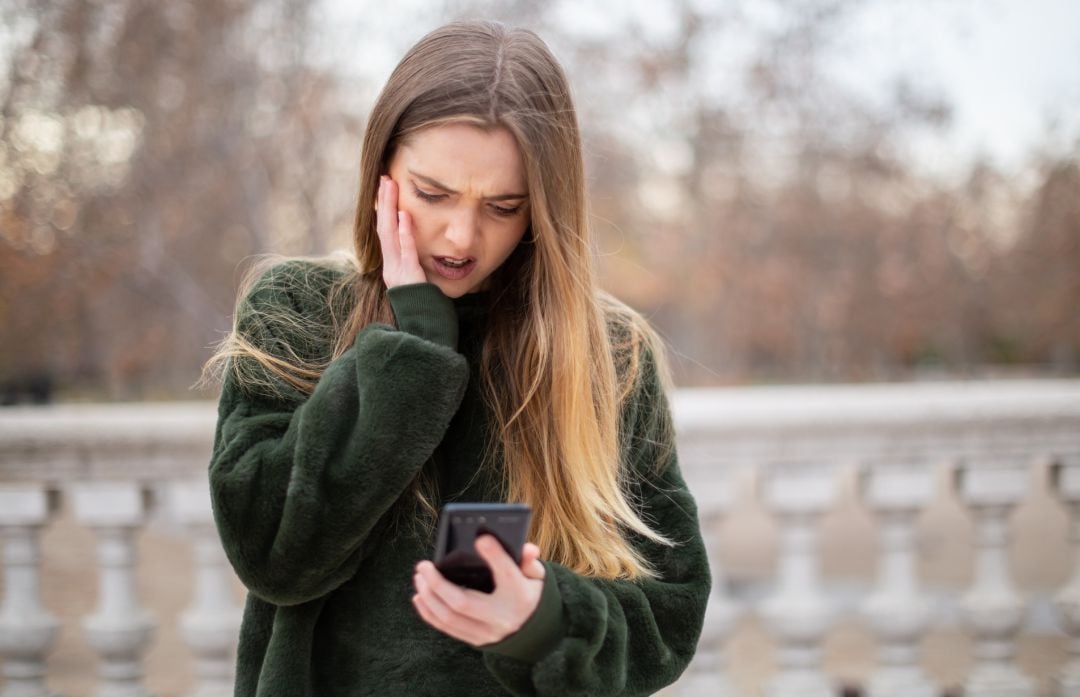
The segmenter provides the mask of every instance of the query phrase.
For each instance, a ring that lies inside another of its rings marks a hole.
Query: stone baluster
[[[679,682],[679,697],[736,697],[737,693],[728,678],[723,653],[724,644],[740,615],[739,609],[726,592],[725,576],[716,548],[708,549],[712,585],[698,649],[686,675]],[[728,473],[724,472],[707,482],[694,481],[693,487],[703,529],[713,534],[706,534],[706,542],[714,538],[717,530],[734,502],[734,483]],[[712,464],[712,470],[729,469],[722,464]]]
[[[987,454],[962,463],[957,472],[961,500],[972,509],[975,517],[976,561],[974,585],[960,601],[962,618],[973,634],[975,665],[965,685],[965,694],[975,697],[1033,697],[1034,683],[1015,666],[1016,637],[1024,617],[1025,605],[1023,598],[1012,586],[1008,566],[1007,551],[1009,514],[1026,493],[1030,474],[1027,460],[1022,456]]]
[[[204,480],[196,482],[176,482],[168,490],[170,512],[176,520],[190,535],[194,546],[196,569],[194,598],[190,607],[181,618],[182,631],[196,658],[196,672],[199,682],[193,697],[227,697],[233,694],[233,668],[241,618],[240,608],[233,601],[230,585],[231,573],[213,519],[208,483]]]
[[[144,523],[146,508],[142,487],[134,482],[100,482],[78,484],[71,490],[76,520],[94,530],[98,538],[98,560],[101,570],[99,609],[83,622],[88,643],[101,656],[98,697],[147,697],[149,693],[143,689],[141,659],[153,634],[154,622],[140,606],[136,589],[134,572],[136,559],[135,534]]]
[[[43,608],[40,597],[40,533],[55,508],[54,501],[42,484],[0,485],[0,532],[3,542],[4,593],[0,613],[0,654],[4,659],[3,666],[4,684],[0,691],[0,697],[48,697],[53,694],[45,686],[45,662],[59,631],[58,620]]]
[[[862,470],[860,480],[864,500],[880,521],[880,551],[877,588],[862,604],[861,611],[868,625],[878,638],[880,667],[868,685],[870,697],[935,697],[940,694],[926,678],[919,665],[919,643],[930,624],[932,608],[928,598],[919,591],[915,562],[914,525],[916,516],[930,501],[933,495],[935,478],[931,462],[922,459],[907,458],[894,460],[873,460]]]
[[[1073,453],[1057,459],[1052,468],[1052,480],[1057,491],[1068,507],[1070,520],[1070,539],[1074,556],[1074,571],[1071,580],[1055,597],[1055,604],[1062,626],[1070,638],[1070,659],[1055,679],[1055,692],[1058,697],[1080,697],[1080,453]]]
[[[818,527],[822,516],[835,499],[835,467],[816,462],[772,463],[764,469],[764,496],[766,503],[778,516],[781,528],[777,592],[762,606],[762,616],[777,642],[777,674],[770,682],[766,690],[767,697],[833,697],[834,692],[822,670],[822,643],[835,615],[823,591],[820,578],[819,541]]]

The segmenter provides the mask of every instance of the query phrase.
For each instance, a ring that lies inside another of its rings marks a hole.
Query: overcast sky
[[[913,77],[919,86],[941,94],[953,108],[952,124],[942,133],[919,132],[909,144],[913,158],[928,173],[947,175],[963,172],[975,156],[984,156],[1005,169],[1016,170],[1038,144],[1059,152],[1074,151],[1080,135],[1080,0],[869,0],[854,12],[841,35],[832,37],[831,72],[835,78],[870,97],[885,98],[897,75]],[[369,94],[356,94],[356,108],[367,108],[405,49],[422,35],[445,20],[445,13],[429,0],[397,0],[394,4],[352,0],[321,0],[321,21],[326,32],[322,58],[339,68],[365,76]],[[663,34],[678,29],[663,13],[665,4],[646,0],[554,0],[553,16],[571,29],[570,36],[620,32],[618,17],[633,17],[648,30]],[[691,0],[703,7],[735,7],[744,15],[768,15],[771,8],[784,6],[780,0]],[[740,35],[727,35],[722,49],[736,54],[748,47],[738,45]],[[0,64],[6,68],[7,51],[0,51]],[[456,4],[447,0],[442,8]]]
[[[946,133],[916,144],[921,162],[931,170],[948,172],[953,163],[964,162],[981,153],[1008,169],[1020,165],[1031,148],[1051,134],[1051,143],[1063,149],[1080,138],[1080,0],[924,0],[877,3],[852,23],[849,35],[851,61],[836,61],[837,75],[873,95],[890,76],[904,70],[940,91],[954,107],[953,123]],[[1051,132],[1051,118],[1061,121]]]
[[[843,36],[835,37],[831,65],[835,78],[868,96],[884,98],[897,75],[907,75],[932,92],[939,92],[953,108],[953,121],[944,133],[919,133],[910,144],[912,155],[927,173],[947,176],[965,170],[972,158],[980,155],[1009,170],[1021,166],[1035,144],[1049,142],[1054,149],[1069,150],[1080,135],[1080,0],[891,0],[867,2],[864,8],[854,12]],[[359,70],[380,86],[406,47],[444,19],[430,13],[431,3],[403,0],[395,6],[403,13],[395,18],[394,11],[371,13],[369,3],[327,0],[325,19],[342,35],[383,33],[387,42],[369,42],[358,52],[356,42],[345,52],[360,60]],[[644,0],[556,0],[555,16],[585,35],[615,28],[614,14],[645,15],[662,11],[663,4]],[[740,6],[740,12],[768,13],[768,1],[748,0]],[[662,16],[644,23],[659,33],[672,26]],[[693,0],[704,7],[716,2],[730,3],[737,0]],[[1050,118],[1060,122],[1052,132]]]

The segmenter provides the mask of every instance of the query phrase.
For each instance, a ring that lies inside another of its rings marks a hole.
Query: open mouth
[[[476,260],[470,257],[458,259],[450,257],[434,257],[435,265],[435,270],[442,276],[451,280],[458,280],[467,276],[475,268]]]

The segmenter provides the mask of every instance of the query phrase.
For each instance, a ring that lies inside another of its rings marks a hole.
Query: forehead
[[[520,150],[512,133],[504,127],[485,130],[469,124],[447,124],[427,128],[412,134],[402,143],[391,162],[391,168],[402,167],[415,170],[460,191],[474,190],[478,194],[492,195],[525,190],[526,182]]]

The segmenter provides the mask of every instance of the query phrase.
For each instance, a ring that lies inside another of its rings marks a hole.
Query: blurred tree
[[[1034,193],[1022,208],[1024,214],[1019,235],[1009,252],[996,260],[994,272],[1002,281],[996,285],[995,304],[995,334],[987,338],[998,359],[1010,363],[1037,362],[1051,365],[1061,372],[1076,372],[1080,367],[1080,142],[1071,157],[1049,157],[1039,163]]]
[[[947,102],[914,76],[898,76],[886,101],[872,102],[832,77],[850,23],[872,4],[855,0],[761,0],[750,4],[660,0],[647,4],[459,0],[433,14],[428,4],[404,1],[393,13],[362,11],[355,26],[319,13],[345,6],[302,0],[206,0],[201,2],[5,0],[0,16],[0,380],[41,374],[113,398],[184,395],[213,341],[227,328],[241,259],[261,252],[317,254],[348,241],[363,118],[394,61],[423,33],[450,18],[484,16],[532,28],[546,39],[570,73],[585,141],[592,211],[604,284],[652,317],[674,346],[678,381],[692,385],[767,380],[876,380],[931,374],[973,374],[991,365],[1078,370],[1080,285],[1080,148],[1034,157],[1027,171],[1002,171],[980,161],[956,184],[920,175],[904,145],[910,137],[944,128],[951,117]]]
[[[905,378],[922,372],[968,374],[1006,361],[1075,370],[1078,266],[1062,241],[1080,235],[1075,217],[1054,212],[1055,232],[1021,228],[1018,213],[1029,206],[1044,215],[1080,199],[1074,182],[1059,176],[1057,197],[1036,194],[1030,205],[1021,172],[1000,172],[979,161],[958,186],[922,176],[904,146],[909,137],[942,129],[951,121],[949,104],[916,76],[897,76],[890,100],[877,104],[834,79],[830,71],[851,22],[872,3],[843,0],[703,4],[689,0],[662,0],[641,11],[629,8],[598,20],[586,11],[568,15],[563,4],[529,16],[568,65],[581,108],[603,272],[612,290],[648,312],[672,339],[680,382],[698,384],[752,380],[864,380]],[[1055,283],[1044,285],[1038,272],[1024,274],[1025,287],[1011,287],[997,268],[1016,254],[1029,259],[1026,267],[1055,269]],[[1024,312],[1025,326],[1005,327],[1003,309],[1025,307],[1024,297],[1037,298],[1040,312]],[[487,3],[474,6],[514,22],[521,2]],[[1062,157],[1075,168],[1076,152]]]
[[[342,202],[326,205],[327,179],[338,175],[325,147],[342,132],[356,133],[360,125],[333,104],[333,78],[312,68],[304,56],[310,37],[307,0],[211,0],[191,3],[127,0],[93,3],[78,0],[33,0],[4,7],[6,79],[0,86],[0,266],[0,378],[42,372],[122,398],[159,393],[178,394],[193,381],[208,346],[228,324],[237,262],[246,255],[270,251],[301,253],[323,252]]]

